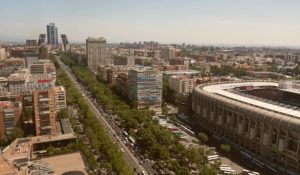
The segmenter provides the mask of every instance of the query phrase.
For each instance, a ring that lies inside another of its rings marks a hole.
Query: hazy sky
[[[152,40],[164,43],[170,43],[174,42],[178,43],[221,44],[247,44],[280,45],[286,46],[291,45],[300,46],[300,0],[1,0],[0,5],[0,41],[23,41],[26,39],[37,39],[40,33],[46,33],[46,25],[51,22],[54,22],[58,28],[59,33],[66,33],[70,41],[75,41],[84,42],[88,36],[98,37],[103,35],[109,42],[136,41]]]

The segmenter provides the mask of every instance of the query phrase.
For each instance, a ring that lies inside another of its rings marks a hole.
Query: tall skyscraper
[[[154,110],[159,113],[159,110],[161,113],[162,93],[162,74],[157,72],[157,71],[150,67],[142,67],[140,68],[136,68],[129,71],[128,78],[128,96],[130,100],[136,100],[137,102],[138,108],[146,108],[148,107]]]
[[[56,117],[55,98],[55,94],[54,89],[50,86],[42,86],[38,88],[35,88],[37,89],[33,91],[34,111],[35,115],[35,121],[36,135],[55,135],[57,134],[56,121]]]
[[[51,24],[47,25],[47,43],[53,46],[57,47],[58,45],[58,33],[57,26],[56,28],[54,23],[49,23]]]
[[[106,42],[105,38],[102,37],[98,38],[94,38],[88,37],[90,38],[86,39],[86,47],[87,61],[88,67],[92,70],[97,70],[99,66],[104,66],[108,64],[110,62],[107,60],[106,47]]]
[[[61,34],[62,42],[63,51],[66,52],[69,50],[69,43],[67,37],[67,35],[65,34]]]
[[[41,34],[39,35],[38,46],[42,45],[46,43],[46,34]]]

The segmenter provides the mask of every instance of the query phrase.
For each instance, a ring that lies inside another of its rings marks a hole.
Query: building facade
[[[52,46],[57,47],[58,45],[58,32],[57,28],[54,23],[49,23],[51,24],[47,25],[47,43]]]
[[[10,92],[24,92],[25,90],[25,82],[27,78],[27,75],[25,74],[11,74],[8,79],[8,88]]]
[[[176,50],[175,48],[171,46],[169,46],[161,48],[161,59],[163,59],[165,63],[169,63],[170,58],[171,59],[174,59],[175,57]]]
[[[100,67],[98,66],[104,66],[110,63],[109,62],[107,59],[106,48],[106,40],[103,38],[102,37],[98,38],[93,38],[89,37],[86,41],[86,45],[87,63],[88,67],[92,70],[96,70]]]
[[[67,38],[67,35],[65,34],[61,34],[62,44],[62,48],[64,52],[68,52],[70,48],[69,46],[69,42]]]
[[[193,79],[186,76],[171,76],[169,79],[169,88],[176,92],[176,93],[183,94],[187,94],[192,93],[194,81]]]
[[[25,45],[29,47],[33,47],[38,45],[37,44],[36,40],[32,39],[28,40],[27,39]]]
[[[54,87],[55,103],[55,107],[57,112],[59,112],[61,110],[66,108],[67,107],[66,98],[66,92],[64,87],[62,86],[57,86],[55,87]]]
[[[12,133],[10,132],[16,127],[20,127],[21,125],[21,117],[20,119],[22,108],[22,103],[18,102],[5,101],[1,101],[0,104],[0,138],[4,138],[8,135]]]
[[[7,59],[7,54],[5,48],[1,48],[0,46],[0,61],[2,61],[6,59]]]
[[[40,87],[40,88],[33,91],[33,99],[34,107],[35,119],[35,123],[36,135],[55,135],[57,134],[56,121],[56,116],[55,97],[55,93],[52,87]]]
[[[44,45],[46,42],[46,34],[40,34],[39,37],[38,42],[38,46]]]
[[[300,121],[299,119],[300,115],[299,111],[295,110],[286,106],[277,106],[278,103],[267,101],[260,101],[259,99],[241,95],[241,93],[234,93],[229,89],[236,88],[241,89],[247,87],[244,89],[261,89],[267,86],[276,88],[276,83],[267,82],[231,83],[206,84],[195,87],[193,92],[192,99],[193,120],[201,127],[205,129],[221,141],[229,144],[240,151],[241,155],[249,159],[254,163],[270,170],[278,174],[290,174],[295,175],[300,173]]]
[[[162,98],[162,74],[159,73],[152,68],[150,67],[142,67],[140,68],[136,68],[129,70],[128,77],[128,96],[130,100],[136,100],[138,108],[146,108],[148,107],[153,109],[157,109],[161,108]]]

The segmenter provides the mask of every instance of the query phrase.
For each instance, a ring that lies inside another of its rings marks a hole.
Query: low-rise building
[[[168,80],[170,76],[176,75],[177,76],[184,76],[193,77],[198,76],[200,72],[196,70],[176,70],[172,71],[164,71],[163,75],[163,79],[166,80]]]
[[[7,67],[13,67],[15,69],[21,69],[26,68],[26,63],[24,58],[20,58],[16,57],[15,59],[15,57],[11,57],[11,58],[4,60],[4,66]]]

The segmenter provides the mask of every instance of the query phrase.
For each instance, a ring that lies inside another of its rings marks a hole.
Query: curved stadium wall
[[[288,174],[299,174],[300,164],[300,117],[296,111],[294,115],[287,114],[279,112],[274,109],[269,109],[244,102],[243,100],[238,100],[227,95],[226,96],[206,89],[216,86],[221,86],[225,85],[229,87],[233,86],[238,87],[248,86],[250,82],[244,83],[229,82],[230,83],[206,84],[200,85],[194,88],[192,98],[192,102],[193,118],[198,125],[222,140],[222,141],[230,144],[255,163],[260,166],[264,166],[275,172],[284,172]],[[270,82],[265,82],[267,87],[270,85]],[[258,82],[263,86],[264,82]],[[226,89],[222,89],[221,91],[226,91]]]

